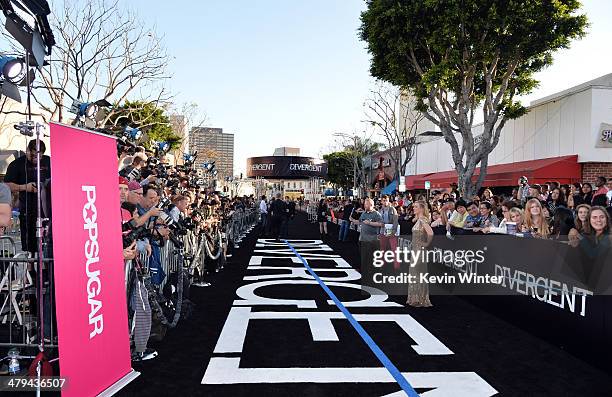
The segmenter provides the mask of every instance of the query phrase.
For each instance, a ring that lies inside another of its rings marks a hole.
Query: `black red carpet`
[[[156,347],[160,357],[134,366],[142,375],[118,394],[126,396],[405,396],[400,386],[362,338],[316,281],[308,280],[304,265],[287,246],[270,240],[257,242],[257,228],[246,238],[228,266],[210,280],[214,284],[207,288],[191,288],[191,299],[197,305],[191,318],[182,322]],[[612,377],[559,348],[477,308],[461,298],[449,296],[432,296],[433,308],[411,308],[403,306],[401,297],[377,297],[362,303],[366,296],[348,284],[359,285],[354,272],[346,264],[357,267],[357,243],[339,243],[333,238],[323,244],[298,241],[319,239],[318,229],[301,215],[290,223],[289,236],[296,249],[323,280],[412,387],[422,396],[612,396]],[[332,236],[338,230],[330,226]]]

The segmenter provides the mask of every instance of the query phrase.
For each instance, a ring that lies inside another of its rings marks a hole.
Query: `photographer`
[[[152,250],[152,254],[149,259],[149,269],[153,284],[159,285],[166,276],[160,260],[160,246],[163,245],[163,241],[169,237],[169,232],[166,226],[158,222],[158,217],[161,211],[156,207],[159,202],[159,194],[157,190],[154,186],[148,185],[141,189],[143,193],[137,206],[139,218],[139,223],[146,225],[151,232],[155,240],[151,242]],[[157,215],[152,214],[157,213]]]
[[[171,219],[175,222],[179,222],[181,215],[186,216],[187,214],[187,210],[190,204],[189,197],[181,195],[177,195],[173,197],[172,202],[173,206],[169,212]]]
[[[137,240],[131,240],[133,227],[126,227],[137,215],[136,205],[132,204],[127,201],[128,195],[128,185],[129,183],[125,177],[119,177],[119,186],[121,205],[121,213],[124,232],[123,233],[124,246],[123,255],[126,267],[131,264],[130,274],[131,282],[128,282],[128,302],[133,314],[133,329],[134,349],[132,353],[132,361],[145,361],[153,358],[157,356],[157,352],[151,349],[147,349],[147,343],[149,339],[151,331],[151,319],[152,314],[149,302],[149,294],[144,282],[144,271],[138,258]],[[150,247],[147,241],[138,241],[138,243],[145,243],[147,248],[148,255],[150,256]]]
[[[127,202],[128,202],[136,206],[140,205],[144,194],[143,188],[138,182],[134,181],[130,181],[128,184],[128,195]],[[158,208],[154,206],[143,212],[141,216],[138,212],[135,218],[135,226],[139,226],[143,225],[148,222],[151,218],[159,216],[162,211]]]
[[[518,181],[518,188],[517,199],[520,205],[525,205],[527,199],[530,195],[529,188],[530,190],[530,186],[528,183],[528,178],[525,176],[521,176]]]
[[[133,156],[131,164],[127,165],[121,170],[119,174],[131,180],[136,180],[140,179],[140,173],[141,169],[145,166],[145,162],[143,158],[138,155]]]
[[[12,192],[19,192],[19,198],[21,237],[22,250],[34,254],[37,250],[36,226],[37,214],[37,188],[36,184],[37,176],[37,164],[36,141],[35,139],[29,141],[25,155],[18,158],[9,164],[4,180]],[[47,181],[51,178],[50,157],[42,154],[47,150],[44,142],[40,141],[41,162],[40,167],[41,177],[41,184]]]

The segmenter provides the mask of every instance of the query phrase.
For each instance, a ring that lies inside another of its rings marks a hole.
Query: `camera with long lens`
[[[195,229],[196,225],[196,224],[193,218],[191,217],[186,217],[179,220],[179,222],[180,226],[185,230],[189,230],[193,231]]]
[[[162,164],[158,164],[155,168],[155,171],[158,179],[169,179],[170,177],[168,170],[170,166]]]
[[[128,141],[123,138],[118,138],[117,141],[117,152],[120,153],[126,152],[129,155],[134,155],[136,152],[136,145],[133,143]]]
[[[162,197],[156,207],[161,210],[159,217],[168,227],[172,233],[179,235],[183,235],[187,232],[164,211],[170,207],[171,203],[167,197]]]
[[[124,177],[130,180],[140,180],[141,178],[141,173],[139,169],[135,168],[126,167],[119,172],[119,175]]]
[[[144,225],[136,228],[135,220],[131,220],[131,221],[124,223],[122,227],[122,231],[129,233],[124,233],[122,237],[123,241],[123,248],[126,248],[131,245],[134,241],[141,240],[147,238],[153,241],[153,237],[150,230]]]
[[[154,157],[149,157],[147,160],[147,166],[155,168],[160,162],[160,160],[158,158]]]

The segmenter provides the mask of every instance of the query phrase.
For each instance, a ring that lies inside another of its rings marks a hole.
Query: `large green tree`
[[[382,149],[383,145],[381,143],[374,141],[364,133],[362,135],[352,134],[336,133],[335,136],[342,139],[341,145],[342,151],[347,152],[350,156],[352,163],[351,173],[353,177],[354,187],[359,188],[361,192],[365,192],[367,187],[366,184],[366,168],[364,163],[366,159]]]
[[[350,152],[344,151],[337,152],[333,152],[325,155],[323,157],[327,164],[327,180],[334,184],[347,190],[353,185],[353,156]]]
[[[370,71],[372,76],[412,90],[417,98],[416,108],[439,127],[445,140],[450,146],[461,192],[467,196],[474,194],[481,186],[485,178],[489,155],[498,143],[501,132],[507,120],[517,118],[526,113],[526,109],[514,97],[528,93],[538,84],[533,75],[552,63],[552,55],[556,50],[569,47],[570,40],[584,36],[587,25],[587,17],[578,13],[581,3],[573,0],[369,0],[361,18],[360,36],[366,43],[372,57]],[[475,140],[472,131],[476,112],[482,112],[483,133]],[[481,167],[480,177],[474,182],[472,177],[477,164]]]
[[[137,101],[126,101],[123,106],[115,107],[115,110],[107,124],[106,127],[116,131],[128,126],[141,129],[146,135],[148,145],[152,141],[157,141],[166,142],[170,145],[171,149],[175,149],[179,147],[181,142],[181,137],[174,132],[168,116],[162,107],[158,107],[155,103],[151,102]]]

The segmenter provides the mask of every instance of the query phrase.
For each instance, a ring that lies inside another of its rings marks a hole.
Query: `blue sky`
[[[177,102],[196,102],[208,114],[209,124],[235,134],[235,173],[244,172],[247,157],[272,154],[274,148],[280,146],[300,146],[304,155],[316,155],[332,141],[331,133],[361,131],[362,105],[373,82],[368,72],[369,58],[364,45],[357,37],[360,13],[365,7],[365,2],[352,0],[278,0],[248,1],[242,0],[162,1],[131,0],[125,4],[135,10],[147,24],[154,24],[158,33],[164,36],[169,52],[174,58],[169,68],[173,76],[168,87],[175,93]],[[592,24],[589,35],[556,56],[554,65],[538,75],[541,86],[523,100],[528,102],[602,75],[612,72],[612,53],[609,49],[612,35],[612,2],[606,0],[584,1],[584,9]]]

